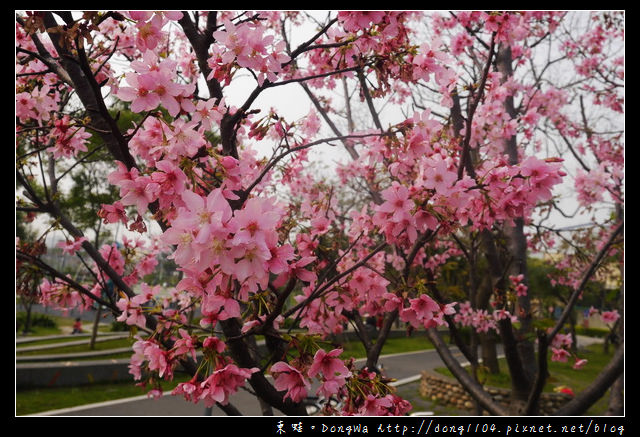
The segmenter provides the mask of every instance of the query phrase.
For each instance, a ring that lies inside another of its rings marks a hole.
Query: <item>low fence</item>
[[[102,382],[134,381],[129,371],[129,359],[111,359],[113,360],[70,361],[42,363],[26,363],[16,364],[16,388],[72,386]]]

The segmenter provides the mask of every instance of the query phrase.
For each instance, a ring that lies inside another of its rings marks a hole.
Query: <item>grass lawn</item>
[[[67,408],[87,404],[144,395],[149,391],[144,388],[136,386],[131,382],[95,384],[72,387],[63,387],[23,390],[16,392],[16,415],[20,416],[57,409]],[[178,383],[188,381],[190,377],[176,373],[173,381],[161,383],[164,391],[172,390]]]
[[[423,350],[433,348],[433,346],[426,336],[422,333],[420,334],[415,334],[411,337],[388,338],[382,350],[382,355],[385,355]],[[367,358],[364,347],[360,341],[352,341],[350,342],[345,342],[342,346],[344,350],[343,357]]]
[[[53,335],[58,335],[70,333],[76,318],[51,315],[48,314],[45,316],[55,322],[56,327],[31,326],[30,330],[26,337],[33,337]],[[83,321],[83,331],[86,333],[90,333],[93,327],[93,321]],[[101,323],[98,327],[98,332],[110,332],[111,328],[110,324]],[[15,336],[24,337],[22,331],[18,331]]]
[[[90,337],[85,337],[81,340],[86,340],[85,344],[70,346],[63,346],[49,349],[21,352],[20,348],[16,348],[16,354],[20,356],[40,355],[45,354],[60,354],[92,351],[89,347]],[[107,350],[117,348],[130,347],[134,342],[128,338],[119,338],[115,339],[95,342],[93,351],[98,351]],[[72,341],[75,339],[66,339],[66,341]]]
[[[105,355],[93,356],[79,357],[73,358],[73,361],[93,361],[97,360],[120,359],[126,359],[131,358],[132,352],[121,352],[123,353],[103,354]],[[39,359],[34,355],[34,359],[28,358],[24,359],[19,362],[23,363],[42,363],[43,361]],[[59,358],[52,359],[46,360],[50,362],[69,361],[69,358],[64,356],[65,355],[60,355]],[[28,357],[30,356],[24,355]]]
[[[603,351],[603,346],[600,344],[594,344],[581,350],[579,354],[580,358],[585,358],[589,361],[581,370],[573,370],[571,360],[566,363],[549,361],[549,372],[551,376],[548,378],[544,390],[546,392],[552,392],[556,388],[562,386],[570,387],[576,395],[586,388],[602,370],[610,360],[614,352],[612,347],[607,355]],[[504,359],[499,360],[501,372],[495,375],[489,375],[485,385],[501,388],[510,388],[510,380],[509,375],[504,371],[507,367],[506,363]],[[604,414],[607,408],[608,396],[606,395],[590,408],[586,414],[595,416]],[[436,371],[453,378],[453,376],[447,368],[437,368]]]
[[[54,336],[50,338],[44,338],[40,340],[29,341],[18,343],[16,343],[16,348],[19,353],[21,348],[27,347],[47,345],[59,343],[64,343],[74,341],[85,340],[88,344],[91,338],[90,333],[83,333],[80,335],[68,336],[64,336],[58,337]],[[112,331],[108,331],[109,334],[119,334]],[[99,338],[107,338],[101,334],[104,333],[100,333]]]

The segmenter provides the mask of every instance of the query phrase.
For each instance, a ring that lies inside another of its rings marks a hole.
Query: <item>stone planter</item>
[[[474,409],[474,403],[472,398],[466,392],[457,380],[432,372],[423,370],[419,389],[420,395],[431,401],[457,409],[471,411]],[[571,396],[563,393],[542,393],[540,400],[540,415],[551,415],[566,403],[571,400]],[[485,389],[492,397],[495,402],[505,407],[509,407],[510,390],[491,387],[485,387]]]

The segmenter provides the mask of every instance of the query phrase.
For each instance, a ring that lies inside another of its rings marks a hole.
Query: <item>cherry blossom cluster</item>
[[[445,325],[444,316],[456,314],[455,306],[456,302],[443,305],[437,303],[427,295],[423,294],[417,298],[409,299],[409,307],[401,309],[399,315],[401,321],[408,323],[415,328],[423,327],[427,329]]]
[[[454,321],[462,326],[471,326],[478,332],[498,331],[498,322],[503,319],[508,318],[513,322],[517,322],[517,318],[504,309],[497,309],[490,313],[485,309],[477,309],[473,308],[470,302],[458,303],[458,309],[453,317]]]
[[[203,401],[206,406],[210,407],[217,403],[224,405],[229,404],[229,397],[238,391],[258,368],[244,369],[233,364],[223,353],[227,347],[217,336],[199,337],[179,328],[176,335],[172,338],[173,346],[168,349],[162,344],[162,339],[154,338],[147,340],[140,338],[133,344],[134,353],[130,361],[130,372],[137,381],[143,379],[143,372],[150,372],[168,380],[172,379],[173,372],[181,359],[188,356],[196,360],[196,349],[201,348],[203,355],[203,360],[198,371],[190,381],[178,384],[172,392],[173,395],[182,396],[188,401],[196,403]],[[161,392],[160,385],[155,381],[155,392]]]
[[[584,257],[571,253],[566,256],[560,257],[554,259],[554,268],[552,272],[548,274],[549,279],[552,286],[566,286],[572,289],[577,289],[581,283],[584,272],[588,267]],[[561,240],[560,245],[563,247],[569,244],[579,244],[586,251],[596,253],[601,250],[610,234],[606,228],[594,229],[591,227],[586,227],[572,233],[569,242]],[[606,263],[594,273],[593,280],[604,283],[619,278],[622,266],[624,265],[622,260],[611,263]],[[618,246],[610,249],[606,256],[610,259],[614,259],[623,253]]]
[[[125,79],[128,85],[119,87],[116,94],[121,100],[131,102],[131,110],[135,112],[154,111],[161,104],[173,118],[182,110],[189,112],[193,112],[195,108],[191,99],[194,89],[192,85],[183,85],[177,82],[175,61],[168,59],[160,61],[156,53],[151,50],[146,50],[142,59],[131,63],[132,71],[125,73]]]
[[[573,342],[571,334],[562,334],[558,333],[553,339],[551,346],[552,353],[551,360],[557,362],[567,362],[570,357],[574,357],[574,362],[573,369],[577,370],[582,368],[587,364],[588,360],[579,358],[575,353],[571,352],[571,347]]]
[[[478,228],[490,227],[494,222],[511,220],[516,217],[528,216],[538,203],[550,199],[553,187],[561,181],[565,173],[561,168],[561,161],[554,159],[543,160],[530,156],[517,165],[510,165],[504,157],[478,168],[476,181],[467,176],[459,178],[457,157],[451,157],[444,148],[436,150],[422,138],[429,138],[427,134],[412,132],[409,144],[372,140],[367,142],[368,147],[356,164],[340,170],[344,182],[355,175],[370,176],[376,167],[372,163],[384,161],[390,163],[391,184],[381,192],[383,204],[371,206],[375,213],[372,223],[381,228],[387,240],[393,243],[404,241],[409,244],[415,241],[419,233],[423,233],[447,222],[456,223],[471,223]],[[412,153],[427,152],[418,159],[412,159]],[[417,126],[418,132],[424,128]],[[408,149],[415,152],[405,153]]]
[[[594,93],[593,104],[601,105],[615,112],[624,112],[624,94],[623,90],[624,76],[624,54],[615,46],[617,42],[624,40],[624,26],[619,24],[625,19],[617,12],[602,14],[592,14],[589,18],[589,23],[585,25],[585,31],[577,38],[566,39],[563,43],[562,49],[574,63],[574,67],[577,74],[585,78],[596,78],[585,86]],[[611,46],[617,51],[615,56],[609,56]]]
[[[49,135],[54,145],[48,150],[52,152],[54,158],[58,159],[62,157],[69,158],[77,156],[79,152],[87,152],[86,142],[91,137],[90,133],[86,131],[84,127],[75,128],[70,121],[70,117],[66,115],[61,119],[57,119],[54,124],[54,128]]]
[[[40,87],[33,87],[29,90],[25,90],[16,94],[16,116],[23,122],[27,122],[30,120],[39,120],[40,123],[48,121],[51,117],[51,113],[57,110],[58,106],[56,99],[58,95],[49,85],[45,84]]]
[[[260,370],[257,368],[248,369],[240,368],[234,364],[228,364],[223,367],[218,368],[211,373],[205,380],[200,383],[194,379],[186,383],[180,383],[172,392],[173,395],[181,395],[187,400],[196,403],[202,399],[206,406],[210,407],[217,403],[224,405],[229,404],[229,396],[237,392],[239,388],[244,386],[246,381],[251,375]]]
[[[182,12],[176,11],[129,11],[128,14],[130,18],[136,21],[135,28],[137,32],[136,41],[137,46],[142,50],[146,49],[153,50],[157,48],[159,44],[167,38],[167,33],[162,29],[171,21],[176,21],[183,17]]]
[[[299,402],[307,396],[311,386],[310,378],[317,378],[321,383],[315,393],[327,400],[333,398],[344,399],[339,411],[327,401],[323,410],[323,414],[391,416],[403,415],[411,409],[410,404],[397,396],[392,392],[385,379],[377,373],[366,369],[356,372],[352,360],[346,364],[340,357],[343,349],[333,349],[329,353],[320,347],[311,358],[302,356],[291,364],[281,361],[272,365],[270,371],[274,377],[276,390],[286,391],[285,398],[289,398],[295,402]]]
[[[575,178],[575,187],[578,193],[578,200],[584,207],[589,207],[598,202],[604,201],[608,193],[614,190],[614,186],[620,184],[615,184],[611,174],[608,170],[606,163],[603,162],[597,167],[587,172],[583,169],[578,169]]]
[[[264,33],[269,29],[259,21],[249,21],[236,25],[228,18],[223,19],[224,30],[212,32],[216,42],[213,48],[213,52],[208,62],[211,72],[207,79],[215,78],[222,83],[229,83],[234,73],[234,65],[238,68],[247,68],[254,72],[258,85],[263,85],[265,81],[275,82],[282,71],[282,65],[291,59],[285,52],[285,40],[276,41],[275,36],[269,33]]]
[[[344,77],[354,77],[354,71],[365,68],[375,74],[379,86],[371,90],[372,95],[377,97],[389,94],[390,90],[398,91],[399,97],[393,96],[394,100],[403,100],[407,95],[402,81],[412,81],[412,64],[404,58],[413,50],[408,37],[413,31],[408,27],[414,13],[406,11],[371,11],[340,11],[337,17],[340,26],[330,28],[323,37],[318,39],[317,44],[325,49],[311,51],[308,57],[309,63],[304,70],[291,73],[297,77],[302,75],[319,77],[309,81],[311,86],[319,88],[326,87],[332,90],[336,85],[336,80],[341,75],[327,74],[334,70],[345,70]]]
[[[140,239],[134,240],[130,239],[125,236],[121,245],[116,243],[112,244],[104,244],[98,251],[102,257],[114,271],[120,275],[125,283],[130,286],[140,284],[142,293],[130,299],[126,295],[115,302],[122,312],[118,319],[130,325],[145,326],[145,309],[142,305],[148,301],[160,291],[160,286],[151,287],[142,281],[144,277],[154,272],[158,262],[157,256],[162,249],[158,244]],[[41,284],[42,298],[42,304],[67,311],[75,308],[86,310],[92,306],[92,301],[88,295],[84,295],[60,278],[50,282],[46,277]],[[91,294],[99,298],[115,299],[119,297],[113,293],[111,279],[107,279],[103,272],[101,267],[94,263],[93,270],[94,277],[102,279],[94,283],[87,284],[87,294]],[[81,249],[83,244],[89,240],[85,237],[77,237],[71,240],[60,241],[58,245],[62,250],[63,254],[74,255]],[[169,295],[164,297],[164,306],[168,307],[172,299]]]
[[[524,276],[525,275],[521,274],[516,276],[510,275],[509,278],[510,282],[511,280],[512,285],[517,296],[527,296],[528,288],[523,282]]]
[[[620,317],[618,310],[602,311],[592,307],[589,309],[588,316],[590,317],[597,314],[599,315],[603,323],[608,324],[606,325],[613,326],[617,322]]]
[[[438,13],[433,15],[432,20],[437,33],[444,30],[455,29],[460,26],[462,35],[468,35],[472,29],[479,28],[488,33],[495,33],[498,41],[517,47],[517,43],[532,35],[542,36],[547,31],[555,31],[565,12],[541,11],[525,11],[516,13],[497,11],[490,12],[478,11],[457,11],[449,15]],[[465,47],[471,46],[471,42],[462,40],[461,44]]]
[[[79,292],[69,287],[67,283],[60,279],[50,281],[45,277],[40,285],[41,303],[46,306],[61,310],[65,313],[67,313],[74,308],[86,309],[91,306],[91,302],[83,298]]]

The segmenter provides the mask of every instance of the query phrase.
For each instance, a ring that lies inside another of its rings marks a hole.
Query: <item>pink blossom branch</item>
[[[306,51],[321,48],[319,49],[335,47],[339,47],[343,45],[343,43],[332,44],[312,45],[314,41],[315,41],[327,32],[331,26],[337,22],[337,18],[333,18],[320,30],[313,36],[308,40],[297,47],[294,51],[290,53],[291,60],[281,65],[284,67],[295,61],[298,55]]]
[[[333,121],[329,116],[326,110],[322,106],[317,98],[305,83],[300,83],[300,84],[307,94],[315,107],[337,137],[344,137]],[[371,187],[367,180],[367,189],[375,204],[380,205],[384,202],[379,192]],[[359,155],[355,148],[345,140],[341,140],[345,148],[353,160],[358,160]]]
[[[249,96],[245,102],[235,115],[234,118],[239,121],[243,115],[251,106],[260,94],[266,89],[285,85],[293,83],[298,83],[305,82],[310,80],[333,76],[348,72],[356,71],[359,67],[348,67],[342,69],[334,70],[324,73],[320,73],[308,76],[284,80],[277,82],[270,82],[269,80],[265,80],[263,84],[255,88],[253,92]]]
[[[321,144],[339,140],[342,141],[349,139],[365,138],[379,136],[383,134],[355,134],[351,135],[348,135],[336,137],[326,138],[292,147],[271,159],[258,176],[247,188],[243,190],[240,196],[243,200],[247,198],[252,190],[259,184],[269,171],[271,171],[277,164],[282,159],[292,153],[312,147]]]
[[[48,273],[53,277],[57,278],[65,282],[66,284],[80,293],[84,296],[89,298],[110,309],[114,314],[119,315],[120,311],[116,306],[108,302],[93,294],[83,286],[68,276],[63,274],[40,259],[33,256],[20,250],[16,250],[16,257],[21,260],[29,263]]]
[[[71,78],[67,73],[54,59],[44,46],[36,34],[34,33],[31,38],[38,51],[38,54],[17,46],[16,51],[28,54],[43,62],[50,70],[54,71],[61,80],[68,85],[73,86],[73,82]],[[20,17],[16,17],[17,22],[24,27],[25,23]]]
[[[563,312],[554,327],[548,335],[543,332],[538,334],[538,370],[525,409],[525,415],[533,414],[547,378],[547,351],[549,346],[568,318],[584,288],[599,266],[602,260],[606,255],[618,236],[622,232],[624,225],[624,221],[621,221],[612,233],[607,241],[586,270],[578,287],[573,291],[566,304]]]
[[[468,174],[475,179],[475,171],[471,162],[470,150],[470,146],[472,123],[473,117],[483,95],[484,89],[493,60],[493,56],[495,51],[495,41],[496,33],[494,32],[491,37],[491,42],[483,75],[476,94],[471,102],[467,112],[466,128],[460,162],[458,170],[458,179],[462,179],[464,168],[466,168]]]
[[[568,300],[564,310],[552,330],[548,335],[548,342],[551,342],[561,329],[568,318],[572,310],[579,298],[584,288],[598,268],[603,259],[607,254],[611,246],[616,243],[616,239],[624,229],[624,220],[619,222],[607,241],[586,270],[580,283],[576,289],[575,288]]]
[[[363,73],[362,68],[357,68],[357,74],[366,102],[375,125],[380,131],[384,131],[380,120],[377,112],[373,103],[372,97],[367,86],[366,79]]]
[[[348,269],[341,273],[333,277],[327,282],[323,284],[319,284],[316,288],[310,295],[308,298],[296,305],[283,314],[286,318],[296,312],[299,311],[296,321],[301,317],[301,310],[311,302],[321,296],[321,294],[334,284],[344,277],[349,275],[354,271],[362,266],[372,257],[387,246],[387,242],[382,242],[370,251],[365,257]]]
[[[612,359],[594,379],[592,383],[577,396],[555,412],[554,415],[561,416],[577,416],[585,414],[588,408],[601,398],[624,371],[624,342],[618,346]]]
[[[181,26],[195,53],[199,68],[205,78],[209,76],[211,70],[207,63],[209,56],[209,48],[214,41],[213,34],[213,30],[216,26],[217,13],[212,11],[209,12],[207,20],[207,30],[204,34],[200,33],[191,19],[187,11],[182,11],[183,16],[178,22]],[[214,78],[206,80],[210,96],[216,99],[217,104],[223,97],[222,88],[219,82]]]

